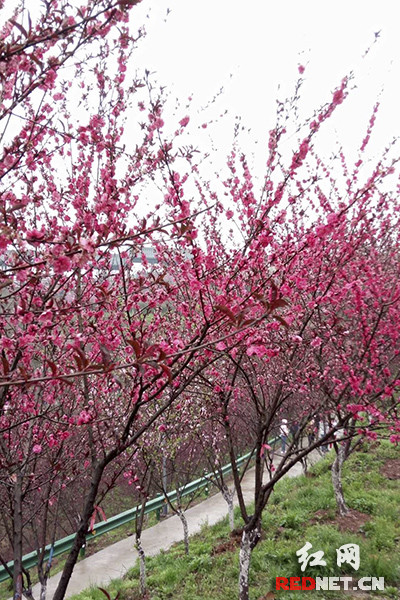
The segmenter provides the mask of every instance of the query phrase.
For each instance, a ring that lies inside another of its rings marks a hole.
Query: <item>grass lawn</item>
[[[366,576],[385,577],[385,591],[376,593],[283,591],[275,592],[277,599],[292,600],[306,596],[318,599],[356,599],[378,598],[399,599],[400,571],[400,479],[390,477],[399,477],[400,450],[384,442],[378,447],[366,446],[352,456],[345,465],[343,478],[345,495],[352,512],[348,519],[337,519],[330,477],[330,464],[333,457],[329,455],[312,469],[311,476],[284,480],[276,487],[272,500],[264,514],[263,525],[263,538],[253,553],[250,577],[251,585],[251,600],[259,600],[275,589],[275,578],[295,576],[352,576],[356,579]],[[185,557],[183,544],[178,544],[169,550],[147,560],[148,584],[148,600],[235,600],[237,594],[239,536],[231,537],[226,519],[213,527],[205,527],[201,533],[191,538],[190,555]],[[108,589],[113,600],[119,591],[121,600],[137,600],[141,598],[138,589],[138,567],[128,572],[124,579],[112,581]],[[326,567],[309,567],[302,574],[296,553],[308,541],[313,545],[311,552],[321,550],[325,552]],[[357,543],[360,547],[360,567],[356,573],[348,564],[336,565],[336,549],[347,543]],[[99,589],[89,589],[73,598],[81,600],[106,600]],[[236,513],[236,523],[240,528],[240,519]]]

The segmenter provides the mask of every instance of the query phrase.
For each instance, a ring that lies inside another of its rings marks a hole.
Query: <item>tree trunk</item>
[[[240,548],[239,557],[239,600],[249,600],[249,574],[251,555],[252,551],[260,540],[261,534],[261,524],[257,523],[255,527],[248,532],[245,527],[243,531]]]
[[[349,509],[345,501],[342,485],[342,466],[344,462],[345,458],[345,448],[343,445],[339,445],[338,451],[335,459],[332,465],[332,481],[334,493],[338,511],[341,516],[348,515]]]
[[[139,565],[140,573],[139,577],[140,589],[141,594],[144,595],[146,591],[146,574],[145,553],[142,546],[141,542],[141,538],[137,533],[136,538],[136,548],[138,552],[139,558]]]
[[[86,501],[84,512],[78,529],[75,537],[73,546],[67,558],[60,580],[53,597],[53,600],[63,600],[71,577],[82,547],[85,543],[90,519],[93,513],[96,497],[104,469],[106,465],[104,462],[98,465],[95,470],[92,479],[90,491]]]
[[[22,473],[18,470],[16,474],[16,479],[14,487],[14,504],[13,527],[13,541],[14,545],[13,560],[14,560],[13,573],[14,600],[21,600],[23,591],[22,564]]]
[[[46,600],[47,586],[47,579],[46,577],[46,581],[41,583],[40,596],[40,600]]]
[[[23,589],[23,593],[24,597],[28,600],[35,600],[35,599],[32,593],[32,588],[31,584],[28,584],[28,587],[26,587]]]
[[[184,539],[185,554],[188,555],[189,553],[189,532],[187,520],[183,510],[179,509],[177,513],[181,521],[183,527]]]
[[[222,490],[222,494],[225,501],[227,502],[228,506],[228,513],[230,530],[233,531],[234,529],[234,509],[233,502],[234,492],[232,492],[226,485]]]

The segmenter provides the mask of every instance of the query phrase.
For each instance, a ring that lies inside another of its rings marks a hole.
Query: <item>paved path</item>
[[[84,559],[76,565],[66,593],[66,598],[78,593],[91,586],[106,586],[112,579],[121,577],[136,563],[138,555],[134,547],[134,536],[130,536]],[[148,556],[157,554],[160,550],[166,550],[173,544],[183,539],[182,525],[178,517],[174,515],[150,528],[144,530],[142,534],[142,544],[145,552]],[[206,522],[211,526],[219,521],[227,515],[227,505],[221,494],[218,493],[186,511],[186,515],[190,534],[196,534]],[[254,478],[254,469],[250,469],[243,479],[244,497],[247,504],[253,500]],[[48,579],[47,600],[52,599],[60,577],[61,572]],[[297,464],[290,471],[287,476],[293,477],[302,473],[301,465]],[[40,598],[39,585],[34,585],[33,594],[35,598]],[[238,504],[235,496],[235,506]]]

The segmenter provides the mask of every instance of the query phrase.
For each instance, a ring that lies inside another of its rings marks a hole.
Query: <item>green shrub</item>
[[[389,521],[386,517],[377,517],[364,525],[364,530],[367,536],[371,538],[374,546],[377,550],[388,549],[393,549],[396,545],[396,537],[398,533],[396,525],[393,521]]]
[[[349,507],[360,512],[367,514],[373,514],[375,510],[376,506],[376,502],[372,498],[362,497],[358,497],[348,501]]]
[[[392,556],[379,553],[373,554],[363,555],[361,566],[362,568],[361,575],[365,574],[366,576],[383,577],[385,578],[385,587],[389,584],[398,584],[400,581],[400,575],[399,566],[397,562],[393,560]]]

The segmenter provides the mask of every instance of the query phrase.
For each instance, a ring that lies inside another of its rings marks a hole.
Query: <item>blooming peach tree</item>
[[[364,179],[360,161],[339,186],[314,150],[314,137],[346,97],[347,81],[343,81],[331,98],[301,129],[298,144],[288,162],[280,155],[280,144],[287,131],[281,123],[270,133],[265,177],[259,187],[244,156],[236,145],[227,161],[228,173],[218,182],[204,180],[194,149],[180,142],[190,121],[184,113],[165,134],[163,98],[153,91],[148,78],[129,78],[132,55],[141,32],[133,37],[128,22],[135,0],[86,0],[83,6],[71,0],[46,0],[38,13],[31,13],[22,1],[4,27],[0,49],[0,148],[1,268],[0,481],[9,505],[15,599],[33,595],[22,564],[24,532],[34,516],[33,504],[44,506],[36,546],[39,551],[54,540],[58,515],[53,511],[74,481],[85,481],[73,543],[53,599],[62,600],[100,499],[135,452],[144,435],[163,424],[160,419],[187,393],[210,380],[233,458],[231,423],[249,415],[263,418],[252,438],[258,460],[254,515],[248,514],[233,473],[245,524],[241,550],[240,599],[247,600],[250,555],[259,538],[261,513],[277,480],[319,443],[295,450],[291,445],[269,482],[262,482],[269,433],[282,414],[295,415],[300,436],[311,416],[337,413],[338,420],[325,437],[345,427],[356,412],[336,396],[326,401],[330,370],[351,359],[347,342],[339,355],[328,330],[340,328],[333,313],[356,329],[353,294],[359,294],[363,331],[358,348],[374,333],[365,356],[354,367],[349,364],[343,390],[368,388],[368,408],[389,394],[395,402],[396,360],[386,365],[380,352],[379,382],[371,372],[378,364],[375,351],[396,340],[391,328],[397,311],[396,284],[391,285],[395,272],[395,251],[387,264],[384,252],[366,250],[374,237],[384,234],[396,247],[397,199],[381,189],[382,181],[395,173],[396,165],[386,154]],[[39,562],[43,599],[49,569]],[[240,233],[239,240],[228,226],[234,221]],[[399,431],[392,409],[394,441]],[[388,403],[375,409],[389,411]]]
[[[315,133],[346,96],[345,82],[334,94],[332,102],[321,110],[309,123],[310,132],[302,139],[287,168],[276,152],[276,142],[286,131],[278,127],[270,136],[268,171],[261,199],[255,197],[253,184],[245,158],[238,159],[244,177],[239,177],[236,156],[232,154],[230,165],[232,176],[225,184],[238,207],[237,217],[247,234],[245,248],[240,258],[243,276],[247,278],[247,314],[251,320],[252,302],[257,301],[273,312],[239,344],[219,343],[215,347],[221,354],[221,361],[207,369],[201,378],[206,379],[205,398],[210,387],[214,390],[213,406],[229,444],[235,487],[244,524],[240,552],[239,599],[249,599],[249,572],[252,551],[260,539],[262,514],[270,499],[275,485],[297,462],[304,461],[311,452],[334,441],[336,448],[346,448],[348,443],[357,443],[358,436],[375,439],[377,427],[384,425],[391,429],[391,440],[397,443],[399,429],[397,391],[399,383],[398,356],[400,349],[395,325],[399,314],[398,220],[399,208],[396,192],[387,192],[390,178],[397,178],[397,159],[391,157],[389,149],[369,171],[360,169],[375,117],[375,111],[353,170],[343,169],[343,180],[337,168],[333,179],[332,170],[315,153],[312,143]],[[254,511],[250,514],[245,503],[240,475],[235,465],[237,456],[233,431],[242,428],[255,451],[254,492]],[[277,459],[269,440],[283,433],[281,422],[285,418],[290,429]],[[333,474],[336,498],[339,491],[341,457],[334,463]],[[326,425],[321,433],[312,431],[317,421]],[[229,305],[232,323],[236,320],[235,306]],[[344,156],[342,152],[339,159],[344,166]]]
[[[146,80],[127,80],[127,68],[136,42],[127,26],[133,1],[89,1],[83,7],[74,2],[44,1],[41,12],[33,14],[22,2],[4,28],[0,55],[2,145],[0,150],[1,206],[1,374],[0,379],[1,481],[11,507],[14,597],[32,596],[29,578],[23,575],[24,534],[33,517],[29,507],[40,502],[47,512],[62,498],[66,487],[83,477],[87,485],[78,501],[80,517],[75,529],[76,536],[54,597],[63,598],[98,502],[106,487],[105,480],[130,456],[140,438],[216,356],[205,349],[233,338],[269,316],[262,303],[253,303],[251,322],[246,322],[245,282],[236,266],[231,292],[224,289],[224,274],[237,259],[238,249],[224,247],[217,233],[224,208],[207,187],[193,200],[186,191],[188,178],[197,181],[197,168],[190,150],[180,148],[179,138],[189,121],[183,114],[170,140],[163,134],[162,101],[147,94]],[[57,524],[56,510],[49,519],[43,514],[42,530],[35,544],[42,556],[45,543],[53,543]],[[125,116],[133,113],[139,125],[134,145],[126,137]],[[147,210],[141,206],[152,185],[160,196],[160,204]],[[149,244],[154,250],[157,268],[147,261],[146,248]],[[243,319],[233,319],[227,304],[235,304]],[[45,566],[41,578],[43,599],[49,569]],[[210,236],[214,238],[207,247],[202,241]]]

